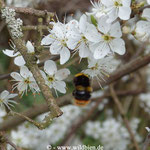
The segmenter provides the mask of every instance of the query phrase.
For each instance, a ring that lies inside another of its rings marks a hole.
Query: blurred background
[[[111,95],[109,86],[105,86],[102,90],[96,80],[91,83],[94,90],[92,94],[92,101],[89,105],[82,108],[74,105],[73,102],[72,91],[74,90],[73,81],[74,75],[87,68],[87,61],[83,59],[79,66],[79,60],[77,54],[68,62],[61,67],[56,61],[58,68],[69,68],[71,75],[66,79],[67,87],[67,93],[64,95],[58,93],[58,98],[53,90],[53,94],[64,113],[61,117],[57,118],[49,127],[44,130],[39,130],[28,122],[24,122],[17,118],[11,120],[4,109],[0,109],[0,130],[5,129],[8,135],[13,142],[24,150],[46,150],[48,145],[57,146],[69,145],[70,146],[98,146],[100,145],[104,147],[104,150],[134,150],[135,148],[125,124]],[[122,105],[129,123],[131,129],[137,142],[141,146],[147,134],[145,127],[150,126],[150,89],[149,85],[150,81],[150,66],[148,65],[141,69],[125,76],[115,82],[113,86],[120,102]],[[74,18],[78,20],[83,13],[91,11],[92,5],[89,0],[20,0],[5,0],[5,2],[8,6],[23,7],[31,7],[40,10],[46,10],[50,12],[55,12],[61,22],[64,22],[64,17],[66,22]],[[17,71],[19,68],[14,64],[13,59],[3,54],[2,50],[7,49],[12,49],[10,46],[10,37],[5,24],[1,19],[0,24],[0,30],[1,34],[0,39],[0,92],[6,89],[12,92],[12,83],[9,73],[13,71]],[[28,94],[23,96],[22,98],[14,99],[19,103],[14,110],[18,112],[24,112],[36,120],[40,121],[44,118],[45,114],[48,110],[44,100],[41,94],[34,95],[28,91]],[[128,62],[135,59],[139,56],[143,56],[149,54],[149,45],[146,43],[142,43],[130,36],[123,35],[123,38],[126,42],[127,53],[123,56],[116,56],[116,58],[120,64],[116,70],[123,67]],[[21,14],[16,15],[23,20],[23,26],[30,25],[35,26],[39,24],[38,17]],[[26,41],[30,40],[31,42],[36,43],[36,38],[38,34],[36,30],[24,30],[24,40]],[[49,54],[46,50],[40,58],[41,63],[50,58]],[[48,31],[44,30],[42,35],[47,35]],[[10,145],[7,149],[13,149]],[[46,24],[45,19],[42,24]]]

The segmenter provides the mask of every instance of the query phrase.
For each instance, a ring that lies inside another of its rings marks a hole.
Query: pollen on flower
[[[48,77],[48,81],[52,82],[53,80],[54,82],[54,77],[50,76]]]
[[[116,1],[115,0],[114,5],[117,7],[123,6],[122,5],[120,2]]]
[[[23,81],[25,82],[23,83],[28,84],[32,82],[28,79],[30,78],[28,78]]]
[[[101,37],[106,41],[110,41],[112,39],[111,36],[107,35],[105,35]]]

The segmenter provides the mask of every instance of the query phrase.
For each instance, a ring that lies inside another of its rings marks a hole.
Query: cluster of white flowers
[[[97,18],[108,16],[107,22],[111,22],[115,21],[118,17],[122,20],[128,20],[130,18],[131,10],[130,6],[131,4],[131,0],[100,0],[102,1],[98,1],[98,3],[93,3],[94,8],[93,9],[93,13],[91,14],[95,14]]]
[[[50,48],[50,53],[56,55],[60,55],[60,64],[64,64],[69,60],[71,53],[74,53],[79,52],[80,58],[88,58],[88,69],[84,70],[83,72],[89,75],[91,78],[96,77],[101,80],[104,80],[104,76],[108,76],[107,73],[111,73],[117,66],[120,62],[113,58],[115,52],[120,55],[124,55],[126,50],[125,47],[125,43],[122,37],[122,32],[120,24],[117,18],[124,20],[130,21],[131,9],[131,0],[125,1],[127,0],[99,0],[96,2],[91,1],[93,8],[91,13],[87,13],[82,15],[78,21],[74,19],[69,21],[68,23],[64,24],[60,22],[50,22],[53,26],[53,30],[49,30],[50,34],[49,34],[42,39],[41,44],[45,46]],[[146,20],[136,22],[136,25],[129,28],[125,25],[123,25],[123,29],[124,33],[129,33],[133,34],[135,38],[143,41],[148,38],[150,34],[148,29],[150,28],[150,20],[149,15],[150,9],[146,8],[143,12],[142,17]],[[140,1],[136,1],[138,7],[144,5]],[[149,4],[149,1],[146,2]]]
[[[124,125],[123,125],[121,121],[117,121],[117,120],[113,118],[109,118],[104,121],[105,122],[100,123],[99,121],[91,122],[93,121],[88,121],[86,124],[85,131],[86,135],[90,136],[97,140],[99,140],[102,145],[104,146],[105,150],[126,150],[131,141],[130,138],[130,136],[127,130]],[[137,133],[136,132],[139,122],[139,120],[135,118],[136,119],[131,120],[130,124],[132,129],[133,133],[136,134],[137,140],[140,141],[141,139]]]
[[[1,108],[5,109],[3,108],[7,107],[8,109],[12,109],[9,107],[14,107],[13,103],[14,104],[16,104],[18,103],[13,100],[10,100],[13,98],[19,95],[17,94],[11,94],[6,90],[5,90],[1,93],[0,94],[0,104]]]
[[[6,23],[7,23],[9,28],[10,28],[12,35],[13,36],[17,38],[22,37],[23,35],[21,25],[22,27],[23,23],[21,19],[19,18],[16,19],[15,16],[16,14],[14,9],[7,7],[5,7],[5,8],[1,10],[2,15],[3,16],[1,17],[6,19]]]
[[[13,142],[17,145],[24,148],[29,148],[33,149],[40,150],[46,149],[47,145],[52,144],[54,144],[63,138],[66,132],[68,131],[69,127],[76,119],[81,113],[81,109],[76,106],[70,105],[62,107],[63,112],[64,112],[63,116],[60,117],[53,122],[47,129],[43,130],[42,131],[37,129],[37,128],[32,125],[28,123],[25,123],[19,126],[17,130],[15,130],[11,131],[11,136],[12,142]],[[42,120],[45,115],[45,113],[37,118],[38,121]]]
[[[50,52],[53,54],[59,54],[60,56],[60,63],[63,64],[69,60],[70,56],[70,51],[79,51],[79,55],[81,58],[85,58],[93,56],[95,60],[96,59],[100,59],[105,57],[115,52],[121,55],[125,54],[125,44],[123,40],[121,38],[122,34],[121,29],[119,22],[113,23],[107,23],[106,20],[108,18],[99,18],[97,21],[97,27],[91,23],[88,22],[88,18],[86,15],[82,15],[79,21],[79,22],[76,20],[72,20],[68,23],[67,24],[63,24],[59,22],[55,23],[53,23],[53,28],[50,32],[50,34],[44,37],[41,44],[44,45],[50,45]]]
[[[94,8],[93,8],[91,13],[87,13],[82,15],[78,21],[74,19],[65,24],[60,22],[50,22],[54,27],[49,31],[50,33],[42,39],[41,44],[49,48],[51,54],[56,55],[60,55],[60,64],[64,64],[69,60],[71,53],[76,54],[76,52],[79,52],[80,59],[87,58],[88,62],[88,69],[83,70],[83,72],[92,78],[97,77],[98,81],[105,80],[105,76],[108,77],[110,73],[114,71],[120,62],[114,58],[114,52],[120,55],[124,55],[126,50],[125,47],[125,43],[122,37],[122,32],[120,24],[117,18],[124,20],[130,20],[131,8],[131,0],[99,0],[96,2],[91,2]],[[50,61],[45,62],[44,68],[46,75],[42,70],[41,73],[44,78],[47,85],[51,88],[57,90],[62,93],[66,93],[66,85],[63,80],[71,73],[68,69],[62,69],[58,71],[56,65],[53,61],[49,60]],[[150,28],[150,20],[149,15],[150,9],[144,9],[142,16],[145,20],[143,21],[138,21],[132,31],[130,29],[130,33],[134,31],[134,37],[141,37],[143,39],[148,38],[150,34],[148,28]],[[4,54],[5,54],[11,57],[15,57],[14,62],[16,65],[21,66],[25,65],[25,61],[19,52],[16,52],[16,48],[13,44],[13,50],[3,50]],[[15,11],[7,7],[2,10],[2,17],[6,17],[6,23],[15,25],[17,23],[12,22],[12,20],[16,20],[15,17]],[[29,40],[26,45],[28,53],[34,53],[34,48],[31,42]],[[27,90],[27,86],[22,86],[20,92]],[[20,28],[20,23],[19,27],[15,27],[15,29]],[[36,88],[31,87],[32,90]],[[34,90],[38,92],[38,89]],[[18,90],[21,88],[19,86]]]

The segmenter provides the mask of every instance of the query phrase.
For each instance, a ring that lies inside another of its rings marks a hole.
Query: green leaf
[[[96,26],[97,28],[97,21],[93,15],[91,15],[91,20],[92,24]]]

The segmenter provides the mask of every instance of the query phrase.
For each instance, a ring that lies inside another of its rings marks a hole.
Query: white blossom
[[[74,50],[74,49],[79,51],[79,54],[80,58],[85,58],[89,56],[90,54],[89,45],[89,41],[86,36],[86,29],[88,25],[89,24],[87,20],[87,17],[84,13],[80,18],[79,22],[78,22],[75,20],[70,21],[68,24],[68,31],[67,35],[68,39],[67,41],[67,45],[70,49]]]
[[[10,108],[15,106],[13,105],[18,103],[11,99],[17,96],[19,94],[11,94],[6,90],[4,90],[0,95],[0,106],[2,107],[6,106],[8,109],[12,109]]]
[[[51,88],[55,88],[53,89],[57,90],[62,93],[66,93],[66,83],[63,81],[62,80],[66,79],[70,73],[71,72],[67,69],[63,69],[57,70],[57,67],[54,61],[50,60],[46,61],[45,60],[44,67],[44,72],[45,70],[46,74],[42,71],[41,72],[42,75],[45,80],[45,83]]]
[[[11,45],[10,45],[13,50],[6,49],[4,50],[3,51],[4,54],[10,57],[16,57],[14,58],[14,62],[17,66],[21,66],[25,65],[26,62],[25,61],[23,57],[20,53],[21,52],[18,52],[14,43],[12,41]],[[31,54],[32,53],[33,55],[34,51],[34,48],[31,42],[29,41],[28,40],[26,44],[27,50],[27,52]]]
[[[65,63],[69,60],[70,56],[70,52],[68,48],[66,43],[67,41],[67,35],[66,37],[67,31],[67,25],[60,23],[62,22],[58,22],[56,23],[52,23],[53,27],[53,28],[50,32],[50,34],[44,37],[41,42],[41,45],[50,45],[50,53],[56,55],[60,55],[60,64],[64,64]]]
[[[146,8],[146,10],[145,8],[142,14],[142,17],[146,19],[145,21],[143,20],[138,21],[135,28],[135,35],[134,33],[135,38],[136,38],[141,41],[150,41],[149,38],[150,40],[150,29],[149,31],[150,27],[150,15],[149,17],[150,12],[150,8]]]
[[[91,41],[90,47],[90,51],[91,50],[93,54],[94,52],[94,57],[95,59],[99,59],[103,58],[108,55],[115,52],[119,54],[120,55],[124,55],[125,53],[125,43],[123,39],[121,38],[122,34],[121,29],[119,22],[116,22],[112,24],[106,22],[106,19],[108,18],[101,18],[99,19],[98,20],[98,32],[95,26],[93,25],[92,24],[87,27],[87,33],[86,33],[89,41]]]
[[[96,1],[98,2],[90,0],[92,5],[94,8],[92,8],[92,12],[90,13],[85,13],[88,15],[93,15],[97,17],[98,18],[106,16],[107,14],[106,6],[102,4],[100,0]]]
[[[19,94],[23,95],[25,92],[27,95],[28,89],[29,87],[30,89],[33,93],[40,92],[40,90],[32,74],[26,66],[21,66],[20,69],[20,73],[14,72],[13,72],[10,74],[12,78],[13,78],[15,79],[11,81],[16,81],[18,82],[13,85],[13,91],[16,87],[18,89],[19,93]]]
[[[88,61],[88,69],[83,70],[83,72],[89,76],[89,77],[93,79],[95,76],[98,81],[99,84],[103,79],[105,82],[105,77],[109,77],[109,74],[113,72],[116,68],[120,62],[120,61],[115,60],[112,56],[108,56],[110,57],[107,57],[97,60],[93,58],[89,58]]]
[[[108,18],[107,22],[112,22],[118,18],[118,17],[123,20],[128,20],[130,18],[131,10],[130,3],[131,5],[131,0],[101,0],[101,3],[105,6],[106,6],[107,15],[110,17]]]

